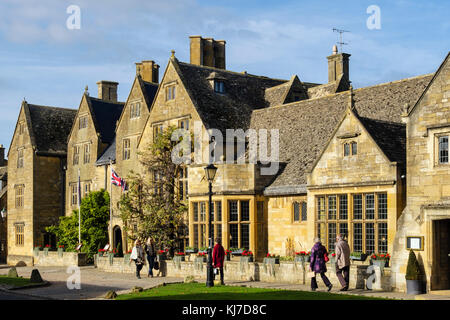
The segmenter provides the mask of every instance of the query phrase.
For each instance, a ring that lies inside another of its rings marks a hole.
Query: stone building
[[[67,138],[77,110],[35,105],[23,101],[18,118],[8,153],[8,173],[7,198],[8,250],[7,263],[12,264],[21,263],[32,264],[33,246],[57,245],[55,237],[45,231],[45,227],[55,224],[59,221],[59,217],[64,215],[65,172],[67,149]]]
[[[406,177],[407,191],[407,205],[398,222],[392,257],[393,286],[400,289],[405,287],[404,276],[406,272],[406,262],[408,258],[408,247],[412,247],[416,250],[419,262],[423,264],[428,290],[445,289],[450,289],[450,171],[449,157],[450,115],[450,52],[434,75],[424,91],[417,100],[411,103],[403,118],[407,127],[407,173]],[[410,237],[419,245],[413,247]]]
[[[5,148],[0,144],[0,209],[1,213],[0,222],[0,262],[5,264],[7,256],[7,161],[5,158]]]

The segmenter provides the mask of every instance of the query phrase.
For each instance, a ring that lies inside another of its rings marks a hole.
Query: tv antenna
[[[344,45],[348,45],[348,43],[343,42],[343,33],[347,32],[351,32],[349,31],[343,30],[341,29],[333,28],[333,32],[335,32],[339,33],[339,41],[336,43],[338,44],[340,48],[340,52],[342,53],[343,52],[342,47]]]

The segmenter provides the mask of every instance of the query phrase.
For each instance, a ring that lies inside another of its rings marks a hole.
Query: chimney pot
[[[159,67],[161,67],[152,60],[143,60],[142,62],[138,63],[136,63],[136,75],[140,75],[142,79],[143,80],[147,82],[159,83]]]
[[[117,82],[107,81],[104,80],[97,82],[98,88],[98,98],[103,100],[106,101],[112,102],[116,102],[118,101],[117,96],[117,88],[119,83]]]
[[[212,38],[203,38],[200,36],[190,36],[190,64],[200,65],[224,69],[226,68],[225,51],[226,40],[218,40],[217,41]]]

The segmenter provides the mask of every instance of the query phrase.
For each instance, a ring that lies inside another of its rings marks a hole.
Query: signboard
[[[110,246],[109,244],[106,244],[104,248],[104,250],[105,252],[109,250]]]
[[[76,248],[77,251],[79,251],[83,245],[84,244],[79,244]]]
[[[406,238],[406,249],[409,250],[416,250],[423,251],[424,249],[424,237],[422,236],[411,236]]]

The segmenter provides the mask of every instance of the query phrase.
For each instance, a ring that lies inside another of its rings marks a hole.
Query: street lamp
[[[212,208],[213,205],[212,200],[212,183],[216,175],[217,169],[213,164],[209,164],[208,166],[204,168],[205,172],[206,179],[208,180],[209,186],[209,194],[208,192],[209,198],[209,244],[208,251],[207,272],[207,276],[206,287],[210,287],[214,286],[213,276],[212,255],[212,244],[213,246],[212,237]]]

